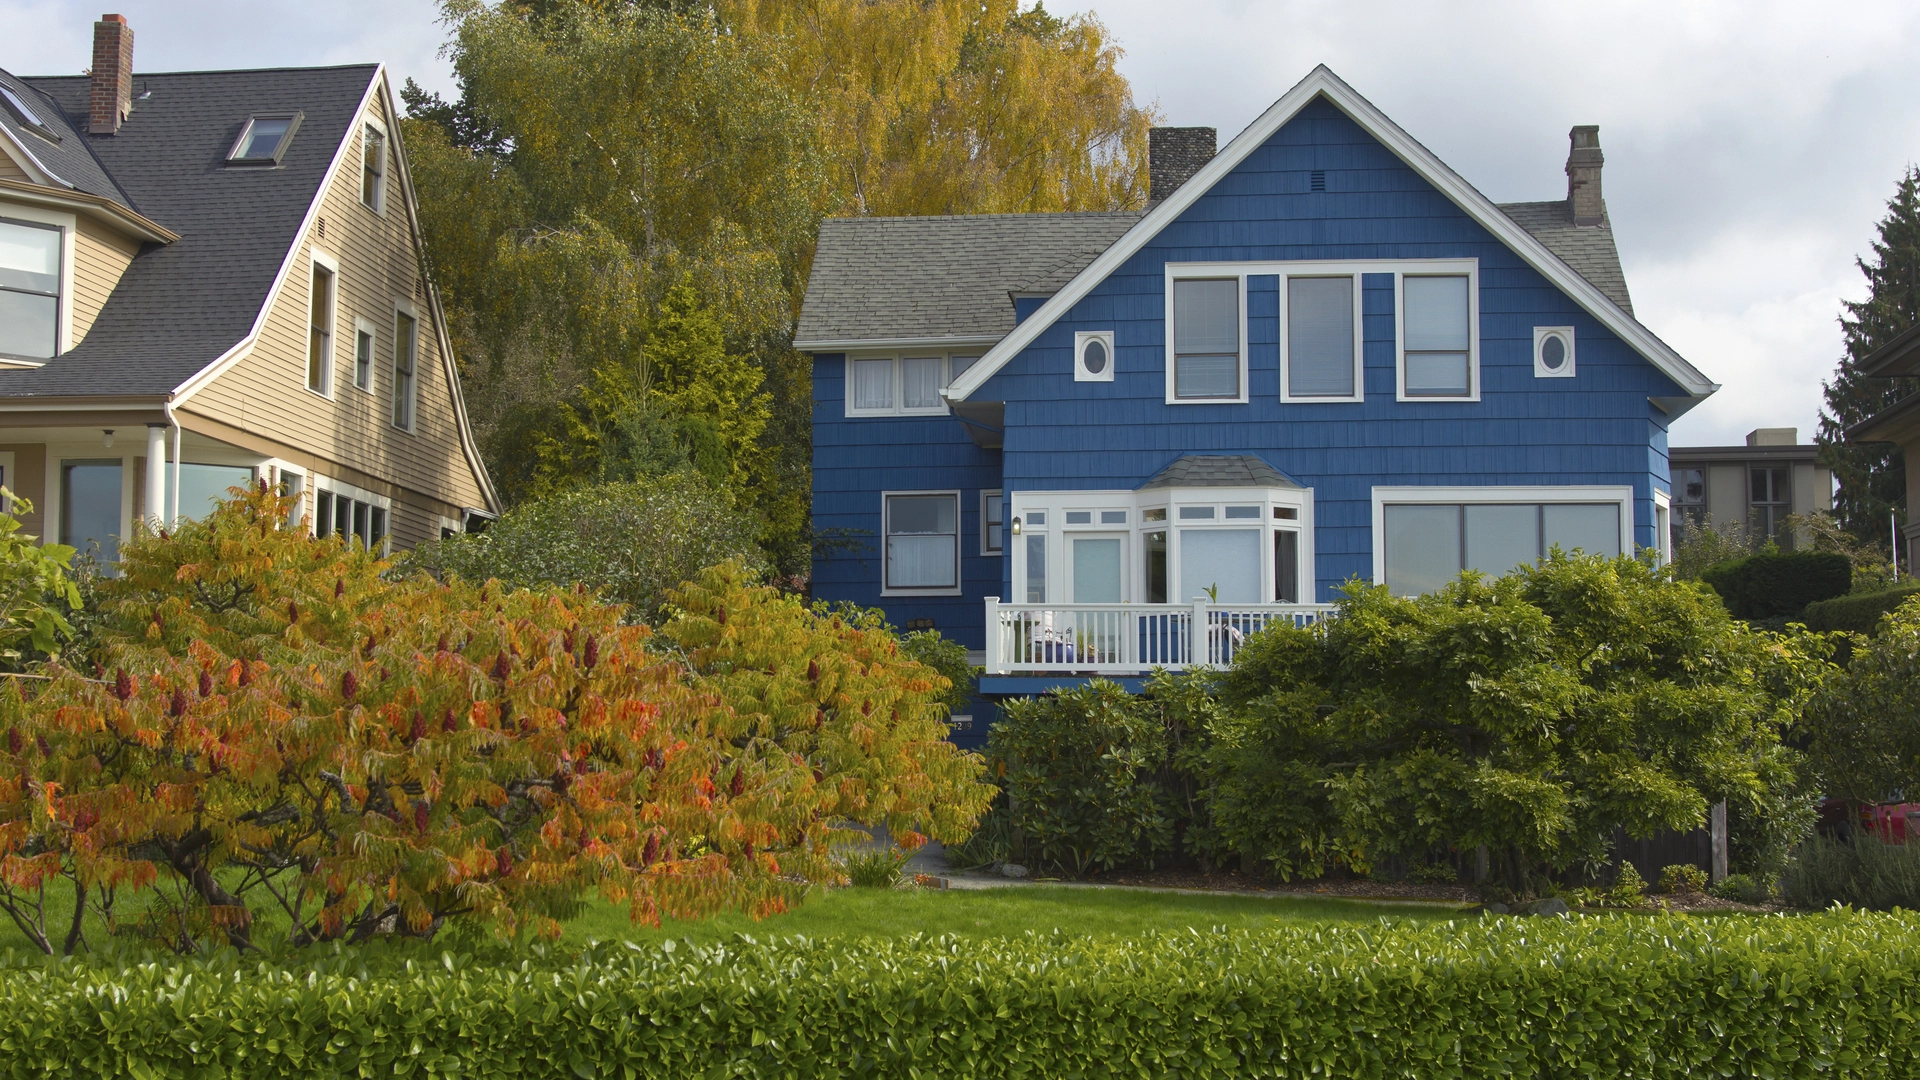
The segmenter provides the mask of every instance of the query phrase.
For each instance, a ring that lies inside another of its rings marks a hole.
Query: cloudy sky
[[[1898,174],[1920,153],[1920,4],[1859,0],[1834,6],[1777,0],[1666,0],[1628,3],[1236,2],[1229,0],[1055,0],[1053,12],[1096,10],[1128,51],[1122,67],[1143,102],[1157,102],[1170,124],[1216,126],[1224,142],[1319,62],[1328,65],[1497,202],[1561,197],[1569,126],[1597,122],[1606,156],[1605,190],[1638,316],[1725,388],[1674,426],[1675,444],[1733,444],[1756,426],[1797,426],[1810,439],[1823,380],[1839,357],[1838,303],[1864,292],[1852,259],[1865,251]],[[379,61],[433,89],[451,88],[432,0],[335,0],[327,4],[273,0],[112,0],[136,31],[136,69],[169,70]],[[25,74],[75,72],[87,64],[92,21],[102,9],[65,0],[0,0],[0,66]]]

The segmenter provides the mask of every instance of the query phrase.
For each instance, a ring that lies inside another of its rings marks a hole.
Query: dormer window
[[[249,118],[228,155],[230,164],[274,166],[279,164],[303,117],[300,112],[256,115]]]

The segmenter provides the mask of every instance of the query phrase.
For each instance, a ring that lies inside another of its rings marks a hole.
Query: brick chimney
[[[123,15],[105,14],[94,25],[94,36],[89,109],[90,133],[114,135],[131,110],[132,96],[132,57],[134,36]]]
[[[1149,204],[1154,205],[1164,200],[1202,168],[1216,154],[1217,130],[1211,127],[1154,127],[1149,131]]]
[[[1604,160],[1599,144],[1597,125],[1574,126],[1570,132],[1571,147],[1565,171],[1568,177],[1568,198],[1574,224],[1578,226],[1597,226],[1605,223],[1605,209],[1601,177]]]

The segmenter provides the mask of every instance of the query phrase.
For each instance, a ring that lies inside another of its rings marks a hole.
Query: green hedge
[[[1809,604],[1803,618],[1810,629],[1818,631],[1846,630],[1866,634],[1873,633],[1882,617],[1897,608],[1908,598],[1920,592],[1920,582],[1896,587],[1876,592],[1842,596]]]
[[[480,966],[454,956],[376,972],[284,970],[245,961],[158,962],[125,968],[19,963],[0,971],[0,1075],[175,1077],[1111,1077],[1911,1077],[1920,1074],[1920,919],[1910,913],[1863,915],[1840,910],[1802,917],[1493,919],[1416,927],[1320,928],[1159,935],[1136,939],[930,939],[751,942],[705,948],[604,946],[570,962]]]
[[[1716,565],[1702,573],[1701,579],[1718,593],[1731,614],[1746,621],[1799,616],[1810,603],[1844,595],[1851,587],[1851,562],[1843,555],[1832,552],[1761,553]]]

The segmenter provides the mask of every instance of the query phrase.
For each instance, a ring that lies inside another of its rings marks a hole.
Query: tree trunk
[[[74,911],[70,928],[65,940],[63,955],[72,956],[83,941],[83,921],[86,910],[87,885],[76,879],[74,883],[75,900]]]

